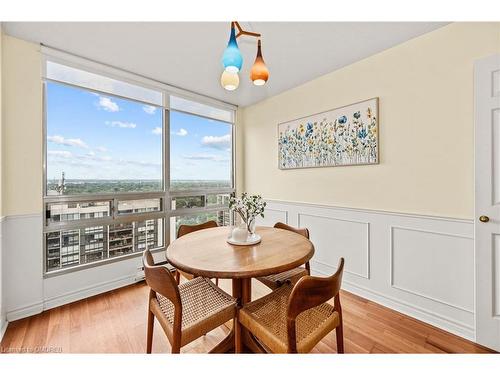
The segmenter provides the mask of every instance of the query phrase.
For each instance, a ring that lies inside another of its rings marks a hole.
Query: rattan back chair
[[[238,331],[236,337],[241,337],[240,331],[242,326],[247,329],[265,346],[268,351],[276,353],[309,353],[319,341],[334,329],[336,330],[337,348],[338,353],[344,353],[342,312],[339,293],[341,286],[344,263],[343,257],[339,262],[337,271],[330,277],[303,276],[295,285],[287,284],[274,290],[269,294],[246,305],[239,311],[236,327]],[[236,351],[240,352],[242,343],[236,342]],[[334,306],[326,302],[333,298]]]
[[[286,283],[290,283],[293,284],[298,281],[301,277],[306,275],[310,275],[310,266],[309,262],[305,262],[305,267],[297,267],[290,270],[286,271],[280,273],[262,277],[258,277],[257,280],[258,280],[271,289],[275,289],[281,286]],[[296,228],[280,222],[277,222],[274,226],[274,228],[282,229],[297,233],[309,239],[309,230],[306,228]],[[287,251],[284,248],[283,251]]]
[[[183,224],[179,226],[177,234],[177,238],[179,238],[190,233],[204,229],[213,228],[218,227],[217,221],[211,220],[204,223],[193,225],[191,225]]]
[[[236,316],[236,300],[219,288],[208,279],[198,277],[178,286],[174,278],[165,266],[154,265],[153,258],[150,251],[146,250],[143,254],[143,262],[146,281],[150,289],[148,304],[147,342],[146,352],[151,353],[155,316],[163,329],[171,345],[171,353],[180,353],[180,348],[230,320]]]
[[[179,226],[177,234],[177,238],[179,238],[190,233],[205,229],[218,227],[217,221],[212,220],[204,223],[193,225],[189,225],[183,224]],[[188,280],[192,279],[196,276],[186,272],[178,270],[179,275],[180,274]],[[218,280],[216,277],[215,282],[218,287]]]

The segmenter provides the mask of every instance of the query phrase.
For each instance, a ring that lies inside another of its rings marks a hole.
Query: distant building
[[[79,229],[55,231],[47,234],[46,239],[46,262],[47,272],[62,268],[96,261],[113,257],[160,247],[164,245],[163,234],[163,219],[150,219],[143,221],[137,221],[123,224],[101,225],[94,225]],[[111,216],[111,208],[108,200],[101,202],[81,202],[48,204],[47,220],[51,223],[103,218]],[[137,213],[157,211],[161,209],[159,199],[143,199],[143,200],[121,201],[118,206],[118,214]]]

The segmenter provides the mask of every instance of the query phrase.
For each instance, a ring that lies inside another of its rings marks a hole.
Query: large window
[[[171,110],[170,121],[171,132],[170,137],[170,189],[174,191],[183,190],[212,189],[228,189],[232,187],[232,124],[174,110]]]
[[[48,81],[46,85],[47,195],[69,195],[131,192],[162,191],[163,160],[162,153],[163,113],[161,108],[108,95],[98,94],[84,89]]]
[[[193,101],[172,96],[170,102],[170,190],[172,214],[170,218],[170,238],[175,238],[178,229],[181,224],[199,224],[213,219],[220,225],[228,225],[231,218],[227,209],[229,194],[233,192],[233,112],[198,103]]]
[[[44,206],[45,270],[47,274],[56,274],[64,270],[74,270],[108,261],[136,255],[146,249],[164,249],[176,236],[178,226],[215,220],[221,225],[227,225],[232,221],[227,208],[229,195],[234,192],[233,171],[233,127],[234,111],[224,106],[170,95],[168,87],[161,85],[156,86],[123,80],[52,61],[46,61],[45,90],[45,182]]]

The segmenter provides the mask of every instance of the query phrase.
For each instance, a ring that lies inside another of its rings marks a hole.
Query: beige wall
[[[262,194],[265,198],[411,213],[467,218],[473,218],[474,187],[473,168],[474,161],[473,71],[474,60],[500,52],[500,23],[455,23],[387,50],[261,102],[243,109],[242,123],[244,127],[244,179],[246,191]],[[277,123],[290,120],[373,97],[380,97],[380,165],[293,170],[283,171],[277,168]]]
[[[41,72],[41,56],[38,45],[8,36],[4,34],[2,50],[3,122],[3,163],[2,167],[3,175],[3,216],[13,215],[42,213],[42,95]]]

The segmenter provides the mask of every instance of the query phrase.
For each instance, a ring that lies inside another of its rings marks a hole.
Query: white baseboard
[[[136,276],[127,276],[118,278],[105,282],[95,284],[91,286],[46,299],[43,304],[43,310],[46,310],[67,304],[90,297],[116,289],[136,283],[138,281]]]
[[[43,300],[32,304],[25,305],[9,311],[7,311],[6,317],[9,322],[25,318],[34,315],[41,313],[43,310]]]
[[[7,329],[8,325],[8,321],[4,320],[0,321],[0,342],[1,342]]]

